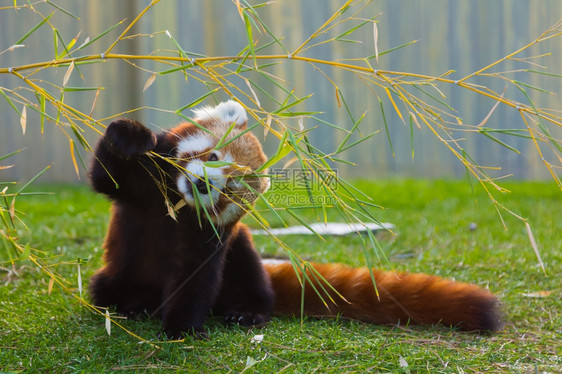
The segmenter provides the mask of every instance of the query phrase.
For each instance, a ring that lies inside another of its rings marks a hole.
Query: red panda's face
[[[208,132],[191,123],[186,123],[175,128],[170,133],[177,143],[175,150],[180,172],[176,180],[178,190],[187,204],[198,209],[205,209],[213,221],[219,225],[233,223],[242,217],[250,204],[254,202],[258,195],[266,191],[269,186],[269,179],[256,176],[254,172],[265,163],[266,159],[259,142],[254,135],[249,132],[239,135],[246,129],[247,117],[245,110],[238,102],[226,101],[215,107],[205,107],[195,110],[195,121]]]

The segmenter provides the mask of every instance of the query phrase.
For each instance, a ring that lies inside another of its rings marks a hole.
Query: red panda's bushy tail
[[[353,268],[338,264],[313,264],[314,268],[345,300],[324,284],[320,284],[317,277],[308,269],[305,285],[304,315],[334,317],[339,315],[345,318],[380,324],[410,323],[423,324],[434,324],[439,323],[469,331],[497,331],[501,326],[497,299],[492,293],[475,285],[451,281],[432,275],[388,272],[373,270],[378,293],[377,297],[369,270],[365,268]],[[272,280],[276,300],[273,313],[279,315],[300,315],[302,288],[291,262],[264,265]],[[332,300],[325,294],[328,289]],[[317,294],[322,294],[322,300]]]

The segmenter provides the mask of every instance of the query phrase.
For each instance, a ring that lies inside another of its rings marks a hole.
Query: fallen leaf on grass
[[[535,298],[544,298],[549,296],[550,294],[551,296],[552,291],[536,291],[538,292],[526,293],[521,294],[526,297]]]
[[[263,334],[259,334],[252,337],[251,342],[252,343],[257,344],[262,342],[264,337],[264,335]]]
[[[48,294],[50,297],[54,283],[54,279],[52,276],[49,281],[48,288]]]

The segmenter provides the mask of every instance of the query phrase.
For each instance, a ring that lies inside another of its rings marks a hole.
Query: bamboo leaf
[[[38,100],[39,104],[40,122],[40,126],[41,134],[45,133],[44,132],[44,125],[46,114],[46,100],[44,96],[38,92],[36,92],[36,96]]]
[[[166,35],[170,38],[175,45],[181,57],[189,58],[189,56],[185,50],[184,52],[184,50],[174,37],[173,37],[169,31],[170,30],[165,30]]]
[[[413,40],[413,41],[408,42],[393,48],[383,51],[379,53],[379,57],[387,54],[397,50],[408,46],[413,44],[417,42],[417,40]],[[366,58],[368,60],[372,60],[370,59],[376,58],[376,55],[373,55]]]
[[[287,141],[288,137],[289,130],[286,130],[283,135],[283,137],[280,142],[276,153],[265,163],[254,172],[258,173],[265,170],[275,164],[280,160],[290,153],[293,149]]]
[[[70,127],[77,139],[80,143],[85,149],[91,149],[88,142],[87,141],[80,131],[84,131],[81,129],[73,123],[71,123]]]
[[[472,194],[475,199],[476,197],[476,193],[474,187],[473,180],[472,180],[469,168],[468,168],[465,163],[464,168],[465,166],[465,172],[466,178],[471,188]],[[463,159],[467,159],[467,155],[465,150],[461,148],[461,152]]]
[[[256,103],[258,107],[262,107],[261,106],[259,99],[256,94],[252,87],[250,82],[249,80],[244,78],[244,80],[247,86],[251,92]]]
[[[346,133],[350,132],[346,129],[342,127],[326,121],[322,119],[315,116],[310,116],[309,118],[320,123],[328,126],[336,130],[345,132]],[[339,103],[339,99],[338,97],[338,101]]]
[[[395,152],[393,146],[392,140],[390,134],[388,125],[386,117],[384,110],[384,106],[382,101],[379,97],[379,100],[381,111],[382,116],[385,128],[385,132],[386,132],[390,148],[391,148],[392,156],[395,157]]]
[[[545,274],[546,274],[546,272],[544,264],[541,257],[531,228],[528,222],[526,221],[525,220],[525,225],[527,233],[528,236],[536,256],[540,266]]]
[[[19,195],[22,192],[30,185],[42,175],[49,169],[50,169],[50,165],[46,167],[37,174],[21,187],[19,189],[15,194],[15,195]]]
[[[310,169],[303,160],[302,151],[297,144],[304,138],[304,136],[297,140],[294,137],[293,133],[289,131],[289,137],[288,142],[298,159],[301,167],[301,171],[305,171],[303,174],[303,178],[309,200],[312,201],[313,197],[310,184],[308,173],[307,173]]]
[[[76,49],[76,51],[80,50],[84,48],[85,48],[98,40],[113,30],[124,22],[124,20],[122,20],[110,27],[89,41],[84,43]],[[86,39],[89,40],[89,38]]]
[[[157,74],[162,75],[164,75],[172,73],[178,71],[186,70],[193,67],[194,65],[190,63],[191,64],[181,65],[174,68],[158,72]]]
[[[386,87],[385,86],[385,91],[393,106],[396,112],[402,121],[404,123],[405,123],[404,119],[400,111],[391,94],[390,90]]]
[[[306,117],[318,114],[321,114],[321,112],[294,112],[290,111],[292,112],[277,113],[277,116],[280,117],[287,117],[292,118],[301,116],[305,116]]]
[[[241,16],[242,21],[244,21],[243,11],[240,3],[240,0],[235,0],[235,4],[237,8],[240,18]]]
[[[247,128],[243,131],[237,134],[237,135],[225,142],[220,144],[220,148],[219,145],[218,143],[215,147],[217,150],[226,146],[239,138],[248,132],[252,131],[253,129],[257,127],[259,123],[256,123],[251,126]]]
[[[0,156],[0,161],[1,161],[10,157],[19,153],[25,149],[23,148],[17,150],[2,156]]]
[[[15,208],[16,196],[14,196],[9,206],[8,210],[9,216],[13,227],[16,224],[14,223],[16,218]]]
[[[12,101],[2,89],[0,87],[0,94],[7,100],[10,105],[20,116],[21,118],[21,113],[19,110]]]
[[[374,43],[375,57],[377,64],[379,61],[378,56],[379,58],[378,47],[378,29],[377,22],[373,22],[373,31]]]
[[[354,142],[343,148],[338,150],[339,151],[335,153],[340,153],[352,148],[365,141],[369,139],[375,135],[380,131],[378,130]]]
[[[352,113],[349,107],[341,90],[337,89],[339,90],[337,91],[343,103],[347,113],[353,124],[354,122],[354,125],[356,121],[355,121]]]
[[[53,30],[53,38],[55,59],[58,59],[59,54],[58,51],[58,41],[57,32],[56,28],[54,29]]]
[[[26,131],[27,123],[27,114],[26,105],[24,105],[22,111],[21,110],[20,123],[20,127],[21,125],[23,135],[25,135]]]
[[[354,125],[350,131],[344,138],[342,142],[338,148],[337,149],[335,153],[340,153],[350,137],[355,131],[364,118],[367,113],[368,112],[364,112],[363,114]]]
[[[293,91],[287,89],[284,85],[280,84],[268,74],[266,74],[258,70],[261,76],[270,82],[274,85],[279,89],[287,94],[288,97],[292,97],[296,99],[298,99],[298,98],[294,93]],[[280,105],[285,105],[287,103],[281,104],[281,102],[275,98],[271,97],[274,101],[275,102]]]
[[[275,208],[275,207],[272,206],[268,200],[263,194],[259,194],[258,197],[266,206],[270,212],[274,214],[279,221],[285,226],[288,226],[287,222],[281,217]],[[267,221],[262,217],[262,221],[266,223],[263,225],[267,225]],[[255,210],[251,213],[255,215]]]
[[[74,60],[69,66],[64,76],[62,85],[65,87],[70,77],[75,65],[74,64]]]
[[[233,121],[227,130],[219,140],[215,147],[215,149],[219,149],[222,148],[222,144],[226,138],[236,126],[237,125],[236,121]]]
[[[325,239],[318,233],[305,221],[297,214],[293,212],[291,208],[287,208],[285,211],[287,212],[301,224],[307,228],[310,232],[314,234],[319,238],[324,241]]]
[[[198,222],[200,227],[202,226],[201,215],[201,209],[205,209],[201,202],[201,197],[200,197],[198,189],[193,185],[192,186],[194,207],[197,215]],[[193,183],[189,180],[188,178],[188,183]]]
[[[249,68],[245,66],[245,64],[250,55],[250,52],[246,50],[248,50],[248,46],[247,46],[237,55],[244,55],[243,59],[239,61],[238,66],[235,72],[238,74],[242,72],[253,71],[255,70],[255,67],[251,67]]]
[[[444,106],[451,111],[455,111],[455,109],[451,106],[442,100],[429,93],[422,89],[419,85],[415,84],[414,83],[413,87],[431,98],[437,102]]]
[[[201,206],[206,216],[208,221],[216,236],[216,237],[220,238],[220,235],[215,224],[212,219],[211,215],[210,215],[206,206],[202,204],[201,205]],[[207,187],[209,187],[208,180],[207,182]]]
[[[55,54],[56,58],[59,59],[64,57],[68,55],[70,55],[70,51],[57,29],[55,27],[54,31],[55,37],[55,43],[57,39],[60,40],[61,43],[63,47],[64,51],[59,54]]]
[[[290,103],[286,103],[280,108],[271,114],[284,115],[280,112],[283,112],[292,107],[306,100],[312,96],[314,94],[310,94],[306,96],[298,99]],[[319,112],[297,112],[300,113],[307,113],[316,114]],[[294,111],[289,114],[294,115]]]
[[[558,78],[562,78],[562,74],[551,73],[549,72],[540,71],[529,69],[526,70],[526,72],[529,72],[543,75],[556,77]]]
[[[538,115],[538,111],[533,101],[525,89],[519,85],[515,84],[516,87],[523,93],[529,102],[532,108],[534,113],[538,116],[538,122],[537,124],[540,129],[554,147],[560,152],[562,152],[562,145],[555,139],[551,136],[549,129],[544,126]],[[523,112],[519,111],[523,119],[524,119]]]
[[[414,114],[416,113],[410,112],[409,113],[411,118],[418,129],[421,129],[421,127],[418,120],[416,115]]]
[[[169,200],[170,199],[165,199],[165,204],[168,214],[168,216],[177,222],[177,213],[176,215],[177,210],[177,206],[180,205],[180,209],[183,205],[179,204],[183,201],[183,199],[177,204],[173,206]]]
[[[226,166],[231,166],[235,164],[233,162],[219,161],[207,161],[203,163],[205,167],[216,168],[218,168]]]
[[[47,0],[43,0],[47,3],[57,9],[66,14],[79,21],[80,19],[80,18],[69,11],[56,4],[51,1]],[[14,3],[16,2],[15,0]]]
[[[220,90],[220,87],[219,87],[212,90],[197,98],[193,101],[182,107],[176,110],[176,113],[180,113],[184,111],[186,109],[191,108],[196,106],[202,102],[209,96]]]
[[[77,49],[77,50],[82,49],[85,45],[89,43],[90,39],[89,37],[86,37],[84,41]]]
[[[82,156],[79,148],[75,146],[75,152],[77,155],[83,170],[88,170],[88,168],[87,164]],[[90,152],[92,150],[89,144],[83,147]],[[77,178],[80,179],[80,177]]]
[[[207,193],[211,202],[211,206],[214,210],[214,206],[215,202],[212,199],[211,182],[210,184],[206,168],[203,168],[204,177],[204,181],[206,186]]]
[[[264,131],[263,137],[266,138],[267,135],[270,130],[272,130],[271,125],[272,120],[272,116],[269,114],[268,113],[266,121],[263,123]]]
[[[246,12],[243,12],[243,19],[245,24],[246,34],[248,41],[248,46],[250,50],[250,53],[254,61],[254,64],[257,70],[257,62],[255,54],[254,44],[252,32],[252,28],[251,23],[248,16]]]
[[[80,31],[76,37],[75,37],[68,43],[67,48],[70,51],[75,44],[77,40],[80,35]]]
[[[324,296],[318,291],[316,292],[318,296],[324,305],[327,307],[329,306],[324,298],[326,296],[329,301],[335,304],[336,302],[330,294],[328,290],[324,285],[330,288],[339,297],[343,300],[348,301],[328,282],[312,265],[308,265],[307,269],[316,282],[317,287],[321,289],[324,295]]]
[[[380,244],[375,235],[371,230],[367,230],[367,232],[368,236],[373,248],[379,262],[380,263],[384,263],[389,266],[391,266],[391,263]],[[376,222],[380,224],[382,223],[378,222]]]
[[[288,50],[281,42],[277,37],[270,29],[267,24],[262,21],[255,9],[259,8],[267,4],[267,3],[258,4],[254,5],[250,5],[247,1],[244,1],[247,10],[252,13],[252,14],[259,24],[265,31],[274,41],[277,44],[283,49],[285,53],[289,54]]]
[[[492,140],[497,143],[510,150],[518,154],[520,154],[520,152],[515,148],[502,141],[495,137],[489,134],[488,131],[477,131],[481,134]]]
[[[23,252],[20,254],[19,259],[20,260],[25,260],[29,258],[31,254],[31,248],[29,244],[27,244],[29,243],[25,244]]]
[[[80,175],[78,166],[75,155],[75,145],[73,140],[71,138],[69,141],[71,157],[74,167],[76,175],[77,175],[78,179],[80,179]]]
[[[174,211],[177,211],[182,208],[186,206],[187,206],[187,202],[183,199],[181,199],[174,207]]]
[[[154,82],[156,78],[156,74],[153,74],[149,76],[149,77],[146,81],[143,88],[143,92],[145,92]]]
[[[36,25],[14,44],[18,45],[21,44],[33,33],[44,24],[49,21],[49,20],[53,15],[55,13],[54,11],[51,13],[40,22]]]
[[[528,84],[520,81],[515,80],[513,81],[516,85],[520,85],[531,89],[534,90],[552,95],[554,95],[554,93],[550,91],[548,91],[539,87]]]
[[[94,91],[99,90],[104,88],[102,87],[78,87],[66,86],[68,87],[64,87],[63,90],[65,92],[70,92],[89,91]]]
[[[483,127],[479,129],[479,132],[494,133],[499,133],[507,135],[519,137],[528,139],[532,139],[533,137],[529,135],[526,134],[528,134],[528,130],[522,129],[495,129]]]

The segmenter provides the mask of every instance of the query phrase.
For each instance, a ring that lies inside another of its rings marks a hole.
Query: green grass
[[[378,219],[396,224],[396,236],[385,234],[378,238],[390,263],[382,266],[403,270],[431,273],[488,287],[501,298],[505,317],[505,329],[491,336],[460,333],[441,327],[376,326],[348,321],[325,320],[276,318],[264,329],[252,330],[226,327],[212,318],[208,324],[210,340],[167,343],[159,341],[160,326],[158,321],[121,321],[127,329],[158,344],[159,348],[143,343],[113,325],[111,337],[106,332],[104,318],[90,312],[56,285],[48,295],[49,277],[29,261],[17,264],[17,275],[1,272],[0,301],[0,371],[96,372],[120,369],[135,371],[153,370],[157,371],[240,372],[253,363],[247,372],[366,372],[558,372],[562,366],[562,336],[560,271],[562,262],[562,197],[553,183],[512,183],[507,185],[513,192],[498,198],[502,203],[530,221],[547,271],[544,275],[535,256],[522,222],[508,215],[504,215],[508,230],[504,229],[496,211],[485,195],[473,192],[466,182],[404,180],[354,183],[388,209],[372,211]],[[65,277],[74,293],[78,293],[76,259],[90,259],[80,266],[85,289],[88,277],[101,265],[101,245],[107,224],[109,205],[102,196],[92,194],[86,186],[35,186],[53,195],[18,197],[17,206],[31,230],[21,230],[22,241],[46,252],[47,262]],[[357,266],[365,262],[360,237],[330,238],[323,242],[314,235],[283,238],[304,258],[325,262],[338,261]],[[269,237],[256,236],[255,243],[260,253],[283,254]],[[264,334],[264,340],[258,344],[250,341],[255,334]],[[540,291],[551,291],[548,297],[525,296]],[[307,220],[315,220],[315,213],[304,213]],[[478,227],[474,230],[468,229],[472,222]],[[275,224],[272,214],[265,214]]]

